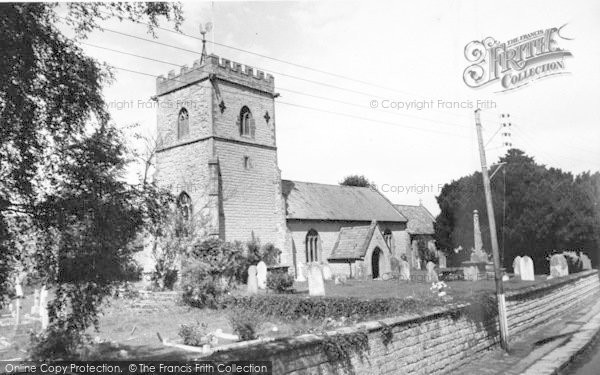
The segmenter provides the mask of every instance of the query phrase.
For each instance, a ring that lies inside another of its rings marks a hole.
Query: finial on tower
[[[206,60],[207,53],[206,50],[206,33],[211,31],[212,29],[212,23],[208,21],[203,29],[202,24],[200,24],[200,32],[202,36],[202,47],[201,60],[201,64],[203,64]]]

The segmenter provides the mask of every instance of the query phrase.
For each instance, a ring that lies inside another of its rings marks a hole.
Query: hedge
[[[289,320],[294,320],[305,318],[313,320],[329,318],[339,318],[343,317],[361,320],[368,318],[387,316],[400,313],[421,313],[432,307],[437,307],[445,305],[439,299],[431,298],[420,299],[414,298],[380,298],[368,299],[352,297],[312,297],[293,295],[272,294],[274,295],[229,296],[223,300],[222,308],[237,308],[247,310],[257,311],[264,315]]]

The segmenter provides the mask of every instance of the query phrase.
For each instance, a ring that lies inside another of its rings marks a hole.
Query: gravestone
[[[591,260],[586,254],[582,253],[580,255],[580,259],[582,263],[582,269],[585,270],[591,270],[592,268]]]
[[[439,281],[438,276],[435,270],[435,264],[431,261],[426,264],[426,268],[427,272],[426,279],[428,282],[437,282]]]
[[[363,262],[359,262],[357,265],[357,279],[360,280],[366,280],[367,274],[367,267],[365,263]]]
[[[297,267],[296,281],[301,282],[305,282],[306,280],[306,265],[302,263],[299,263]]]
[[[400,273],[400,259],[399,261],[396,257],[392,257],[390,261],[391,265],[391,269],[393,273]]]
[[[551,256],[550,263],[550,276],[554,277],[558,277],[567,276],[569,273],[568,268],[568,264],[564,255],[560,254],[556,254]]]
[[[34,290],[34,294],[33,305],[32,304],[31,309],[30,313],[32,316],[40,314],[39,313],[40,309],[39,304],[40,306],[40,291],[37,289]]]
[[[40,303],[39,308],[41,320],[42,329],[46,329],[48,327],[49,323],[49,319],[47,306],[48,302],[48,291],[45,285],[41,288],[40,295]]]
[[[447,266],[447,259],[445,255],[445,254],[440,251],[439,253],[438,251],[438,257],[439,267],[442,268],[446,268]]]
[[[477,281],[478,279],[478,275],[479,271],[477,267],[475,266],[468,266],[463,269],[465,280],[470,281]]]
[[[251,265],[248,269],[247,290],[249,294],[257,294],[258,290],[257,270],[257,266],[253,265]]]
[[[321,268],[318,264],[314,263],[309,265],[308,279],[309,295],[312,296],[325,296],[325,290],[323,276]]]
[[[521,256],[518,256],[514,258],[513,263],[513,271],[515,278],[520,278],[521,276],[521,268],[522,260]]]
[[[392,279],[392,273],[385,273],[383,274],[382,274],[381,278],[383,281],[387,281]]]
[[[333,274],[330,266],[328,263],[324,263],[322,267],[323,278],[325,281],[329,281],[332,280]]]
[[[524,256],[520,261],[520,272],[521,280],[528,281],[535,281],[534,268],[533,260],[528,256]]]
[[[403,260],[401,260],[400,263],[400,279],[403,280],[409,281],[410,279],[410,265],[407,261]]]
[[[262,261],[260,261],[256,267],[257,271],[257,280],[258,288],[261,289],[266,289],[267,269],[267,268],[266,264]]]

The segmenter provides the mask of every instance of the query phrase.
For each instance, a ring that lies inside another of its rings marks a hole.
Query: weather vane
[[[207,22],[204,27],[203,29],[202,24],[200,24],[200,32],[202,36],[202,49],[201,60],[201,64],[205,62],[207,54],[206,51],[206,33],[211,31],[212,29],[212,24],[211,22]]]

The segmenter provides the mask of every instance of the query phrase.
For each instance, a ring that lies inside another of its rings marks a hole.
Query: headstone
[[[367,267],[365,263],[363,262],[359,262],[357,265],[357,279],[360,280],[365,280],[367,276]]]
[[[514,275],[516,278],[520,278],[521,276],[521,268],[522,260],[521,256],[518,256],[514,258],[513,263],[513,271]]]
[[[400,259],[399,261],[396,257],[392,257],[390,261],[391,265],[391,269],[393,271],[391,272],[400,273]]]
[[[553,277],[558,277],[567,276],[569,273],[568,268],[568,264],[564,255],[560,254],[556,254],[551,256],[550,263],[550,275]]]
[[[509,281],[510,280],[509,276],[505,274],[505,275],[502,276],[502,281],[505,282]]]
[[[336,285],[340,285],[341,284],[341,280],[339,275],[335,274],[333,280],[334,280],[334,284]]]
[[[413,256],[414,264],[411,266],[416,269],[420,270],[421,268],[421,264],[419,256],[418,245],[418,243],[416,239],[412,241],[411,245],[411,249]]]
[[[438,257],[439,267],[442,268],[447,268],[447,259],[444,253],[440,251],[438,253]]]
[[[41,320],[42,329],[46,329],[48,327],[49,323],[49,319],[47,306],[48,302],[48,291],[45,286],[43,286],[40,292],[40,303],[39,307]]]
[[[40,291],[37,289],[34,290],[34,294],[33,305],[31,306],[31,310],[30,312],[32,316],[34,315],[38,315],[40,310],[40,306],[39,308],[40,302]]]
[[[306,280],[306,265],[302,263],[299,263],[297,267],[296,281],[301,282],[305,282]]]
[[[322,267],[323,277],[324,281],[328,281],[332,280],[333,274],[330,266],[328,263],[324,263]]]
[[[257,266],[253,265],[251,265],[248,269],[247,290],[249,294],[257,294],[258,290],[257,268]]]
[[[387,281],[392,279],[392,273],[385,273],[383,274],[382,274],[381,278],[383,281]]]
[[[479,271],[477,267],[475,266],[468,266],[463,269],[465,280],[470,281],[477,281],[478,279],[478,275]]]
[[[520,265],[520,274],[521,280],[528,281],[535,281],[534,268],[533,260],[528,256],[523,256],[525,257],[521,258]]]
[[[410,265],[407,261],[403,260],[401,260],[400,263],[400,279],[403,280],[409,281],[410,279]]]
[[[267,269],[265,262],[261,261],[260,261],[256,267],[257,271],[257,280],[258,288],[261,289],[266,289]]]
[[[309,295],[312,296],[325,296],[325,290],[323,276],[321,268],[318,264],[314,263],[309,265],[308,279]]]
[[[580,259],[582,263],[582,269],[585,270],[590,270],[592,269],[592,265],[591,260],[586,254],[582,253],[580,255]]]
[[[429,282],[437,282],[439,281],[438,276],[435,270],[435,264],[431,261],[426,264],[427,273],[426,280]]]

